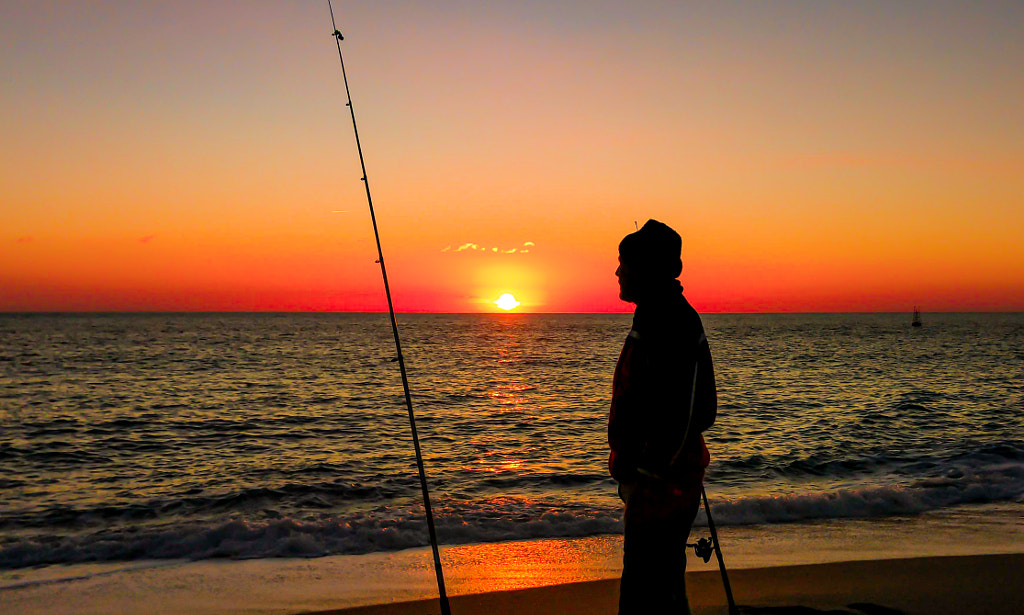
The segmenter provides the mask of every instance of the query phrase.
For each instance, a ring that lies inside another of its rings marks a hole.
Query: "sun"
[[[504,293],[496,300],[494,302],[500,309],[508,311],[513,309],[520,305],[520,301],[519,303],[511,293]]]

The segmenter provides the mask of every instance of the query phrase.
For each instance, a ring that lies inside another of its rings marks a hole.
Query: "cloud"
[[[16,240],[17,243],[29,243],[34,241],[34,238],[30,236],[21,236],[23,237],[18,237]]]
[[[140,243],[147,244],[153,241],[156,237],[155,235],[149,235],[142,237],[138,240]]]
[[[535,246],[534,242],[528,241],[523,243],[524,248],[519,248],[515,247],[508,249],[500,247],[483,247],[478,244],[470,242],[465,243],[452,250],[451,244],[440,251],[442,252],[450,252],[448,251],[461,252],[467,250],[506,254],[527,253],[530,251],[525,247]]]

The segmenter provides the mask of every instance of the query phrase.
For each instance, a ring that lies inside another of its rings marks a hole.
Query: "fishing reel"
[[[705,563],[709,562],[714,550],[714,542],[709,538],[700,538],[697,543],[689,543],[685,546],[693,548],[696,556],[702,559]]]

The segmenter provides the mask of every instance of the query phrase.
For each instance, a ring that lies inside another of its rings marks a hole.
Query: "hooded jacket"
[[[613,391],[608,424],[608,439],[611,450],[609,465],[611,476],[621,483],[634,482],[645,476],[681,485],[699,484],[710,459],[702,433],[714,423],[717,412],[717,398],[713,366],[709,346],[700,317],[683,295],[678,281],[673,280],[673,284],[638,304],[634,314],[632,327],[626,339],[614,372]],[[693,399],[693,415],[690,419],[691,395]],[[696,366],[696,389],[693,383]]]

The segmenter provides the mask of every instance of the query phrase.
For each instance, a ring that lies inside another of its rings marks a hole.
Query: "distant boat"
[[[913,327],[921,327],[922,323],[920,313],[916,305],[914,308],[912,324]]]

